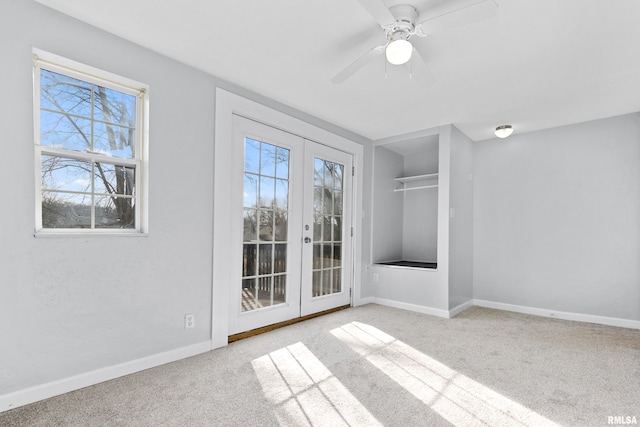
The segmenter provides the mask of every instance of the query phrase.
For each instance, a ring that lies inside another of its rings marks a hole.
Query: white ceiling
[[[474,140],[490,138],[496,125],[512,124],[519,133],[640,111],[640,0],[496,0],[499,7],[493,18],[418,40],[420,49],[437,82],[426,88],[409,78],[405,68],[391,66],[386,80],[383,56],[379,57],[342,84],[334,85],[330,79],[368,49],[384,43],[384,35],[380,27],[358,0],[191,0],[169,1],[145,0],[36,0],[41,3],[112,33],[257,93],[374,140],[452,123]],[[422,12],[445,0],[383,0],[387,6],[409,3]]]

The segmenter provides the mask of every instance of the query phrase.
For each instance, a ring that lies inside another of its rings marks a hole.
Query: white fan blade
[[[408,69],[410,73],[410,77],[418,82],[425,87],[429,87],[435,84],[436,80],[434,76],[424,60],[424,59],[417,49],[414,47],[411,60],[405,64]]]
[[[368,51],[357,59],[334,77],[331,79],[332,83],[337,84],[342,83],[350,77],[365,65],[372,59],[376,56],[381,54],[384,52],[385,46],[378,46]]]
[[[419,35],[426,35],[470,24],[494,16],[498,6],[494,0],[453,0],[446,3],[445,7],[433,9],[420,16],[421,23],[419,24],[417,29]]]
[[[360,2],[376,20],[382,27],[384,27],[394,23],[396,19],[385,5],[382,0],[359,0]]]

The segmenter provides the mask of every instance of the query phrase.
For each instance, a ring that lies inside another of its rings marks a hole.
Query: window
[[[245,138],[244,211],[242,288],[242,312],[286,303],[286,287],[287,267],[286,263],[289,208],[289,164],[290,150],[249,138]]]
[[[145,231],[146,146],[145,141],[147,91],[144,85],[43,52],[37,52],[35,63],[35,136],[37,175],[36,204],[36,233],[50,232],[134,233]]]

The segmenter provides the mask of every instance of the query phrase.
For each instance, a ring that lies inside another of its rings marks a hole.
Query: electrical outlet
[[[373,273],[373,280],[374,282],[378,282],[379,280],[379,274],[377,273]]]
[[[184,325],[185,329],[195,328],[195,315],[193,314],[186,314],[184,320]]]

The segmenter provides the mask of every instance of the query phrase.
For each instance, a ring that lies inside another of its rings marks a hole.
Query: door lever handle
[[[307,237],[305,237],[304,240],[305,243],[309,243],[311,242],[311,238]]]

